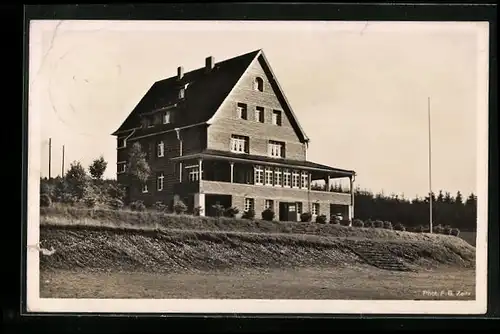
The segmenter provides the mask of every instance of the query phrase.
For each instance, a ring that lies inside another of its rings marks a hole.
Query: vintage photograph
[[[39,21],[31,21],[29,36],[29,146],[27,284],[28,310],[81,312],[416,313],[482,313],[486,312],[488,143],[488,23],[478,22],[451,22],[93,21]]]

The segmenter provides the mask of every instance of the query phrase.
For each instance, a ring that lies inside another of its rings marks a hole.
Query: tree
[[[444,202],[444,196],[442,190],[439,190],[439,192],[438,196],[436,200],[437,202],[442,203]]]
[[[79,161],[75,161],[70,164],[70,167],[65,176],[65,181],[66,181],[70,191],[76,198],[80,199],[83,197],[85,188],[87,183],[87,176],[85,170]]]
[[[146,183],[151,173],[150,167],[146,159],[146,153],[142,151],[141,143],[135,142],[132,147],[129,153],[129,159],[127,168],[128,174],[140,181],[142,183]]]
[[[92,177],[97,180],[103,179],[102,178],[102,177],[107,167],[108,163],[104,160],[103,156],[101,156],[97,159],[95,159],[89,167],[89,172]]]
[[[457,191],[457,193],[455,199],[455,203],[460,205],[463,204],[463,199],[462,195],[460,191]]]
[[[453,198],[452,198],[450,193],[448,192],[445,193],[444,202],[449,204],[452,203],[453,203]]]

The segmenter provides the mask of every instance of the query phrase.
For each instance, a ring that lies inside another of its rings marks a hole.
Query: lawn
[[[367,266],[348,267],[312,267],[289,269],[234,269],[222,271],[196,271],[176,274],[113,271],[91,271],[78,269],[70,270],[41,270],[41,298],[48,298],[189,298],[258,299],[433,299],[475,300],[475,274],[473,269],[449,267],[417,272],[399,272],[382,270]],[[456,296],[448,296],[448,291],[452,291]]]

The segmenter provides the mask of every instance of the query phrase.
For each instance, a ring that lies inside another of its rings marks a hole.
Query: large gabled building
[[[113,135],[117,137],[117,180],[126,186],[129,200],[141,200],[148,204],[161,201],[169,205],[181,198],[190,208],[203,207],[202,214],[212,215],[213,204],[237,207],[241,212],[252,209],[259,215],[266,208],[272,208],[276,213],[276,219],[294,221],[299,219],[300,213],[310,211],[314,217],[324,213],[327,217],[337,213],[349,218],[353,217],[353,184],[355,172],[314,163],[305,159],[309,142],[262,50],[258,50],[216,63],[213,57],[206,57],[204,67],[185,73],[183,67],[178,67],[176,76],[156,82],[149,90]],[[146,153],[152,172],[150,180],[145,185],[134,181],[126,172],[129,147],[135,142],[139,142]],[[324,180],[327,185],[335,178],[350,178],[350,193],[332,192],[328,185],[323,191],[311,190],[311,181]]]

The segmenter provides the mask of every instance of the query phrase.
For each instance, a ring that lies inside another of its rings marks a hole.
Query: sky
[[[186,71],[202,67],[207,56],[214,56],[216,62],[258,49],[263,50],[298,119],[310,140],[308,160],[357,172],[356,185],[374,192],[401,194],[407,197],[424,196],[429,192],[428,147],[428,100],[430,96],[432,152],[432,189],[466,194],[477,191],[478,155],[478,131],[478,115],[487,111],[481,103],[488,92],[483,90],[486,65],[480,61],[485,50],[479,42],[485,40],[485,27],[478,23],[292,22],[248,22],[32,21],[30,34],[29,115],[40,129],[29,133],[40,137],[38,144],[41,176],[48,176],[49,137],[52,143],[52,176],[60,175],[62,167],[62,146],[65,146],[65,169],[74,161],[79,161],[86,167],[101,155],[109,162],[105,177],[116,178],[116,139],[110,134],[116,130],[155,81],[175,75],[178,66],[183,66]]]

